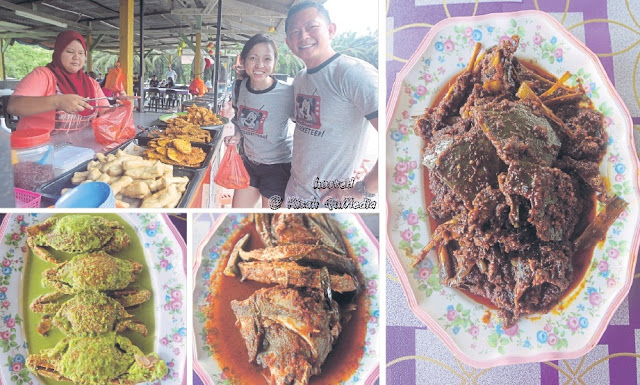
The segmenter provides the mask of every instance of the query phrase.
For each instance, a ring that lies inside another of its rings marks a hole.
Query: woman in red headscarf
[[[86,102],[85,99],[99,98],[104,96],[99,84],[82,70],[86,60],[86,44],[83,36],[74,31],[64,31],[57,36],[53,53],[52,62],[43,67],[37,67],[20,81],[9,101],[7,108],[9,113],[21,117],[16,129],[33,128],[45,128],[51,130],[55,127],[56,110],[69,114],[75,114],[89,118],[96,115],[95,105],[109,105],[107,100]]]

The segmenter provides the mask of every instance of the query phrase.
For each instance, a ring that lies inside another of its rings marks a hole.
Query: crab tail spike
[[[47,336],[50,329],[51,329],[52,323],[52,318],[48,315],[44,315],[41,320],[41,321],[37,327],[37,332],[43,336]]]
[[[124,307],[130,307],[141,304],[145,302],[151,298],[151,291],[144,289],[138,290],[128,289],[130,290],[125,289],[125,290],[114,291],[110,293],[110,296],[120,303]]]
[[[47,262],[52,262],[50,263],[58,264],[60,263],[50,252],[43,248],[39,246],[37,246],[31,237],[27,237],[27,244],[31,249],[34,253],[36,255],[43,260]]]
[[[411,266],[412,268],[416,266],[425,259],[430,250],[435,247],[436,242],[432,239],[421,251],[417,258],[414,260]]]
[[[61,304],[57,302],[64,294],[57,291],[45,294],[44,294],[36,298],[30,305],[30,310],[35,313],[46,314],[55,314],[58,310],[60,308]]]
[[[116,325],[115,330],[118,332],[123,332],[127,329],[140,333],[142,336],[146,337],[148,333],[146,326],[141,321],[137,320],[125,320]]]
[[[130,241],[130,237],[124,231],[120,230],[114,230],[114,233],[110,240],[106,243],[103,249],[105,252],[110,253],[116,252],[125,249],[129,245]]]

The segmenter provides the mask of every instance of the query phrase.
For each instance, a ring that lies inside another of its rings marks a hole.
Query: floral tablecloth
[[[464,364],[453,356],[448,349],[409,309],[405,295],[391,266],[387,264],[387,352],[386,383],[390,385],[401,384],[508,384],[638,384],[640,376],[640,274],[640,264],[636,270],[635,281],[627,299],[622,303],[597,346],[588,354],[578,359],[506,366],[487,369],[477,369]],[[638,88],[640,67],[640,2],[636,0],[585,1],[531,0],[514,1],[500,0],[388,0],[386,4],[386,34],[387,98],[397,75],[431,27],[440,20],[450,17],[478,15],[490,13],[537,9],[551,14],[598,55],[611,80],[633,116],[636,149],[640,148],[640,92]]]

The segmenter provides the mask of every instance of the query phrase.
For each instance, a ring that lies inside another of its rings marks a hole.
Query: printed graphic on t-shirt
[[[251,135],[264,135],[264,123],[269,112],[244,106],[241,106],[239,112],[239,116],[238,120],[240,128],[243,130],[243,133]]]
[[[298,94],[296,98],[296,123],[312,128],[317,129],[321,127],[320,116],[320,97],[316,95],[310,95]]]

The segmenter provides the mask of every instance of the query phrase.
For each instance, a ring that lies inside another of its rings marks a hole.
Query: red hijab
[[[64,94],[77,94],[86,98],[95,98],[95,89],[92,83],[93,80],[81,69],[75,73],[68,72],[64,67],[61,61],[61,55],[70,43],[77,39],[81,43],[86,53],[86,44],[84,38],[78,33],[74,31],[64,31],[59,33],[56,39],[52,60],[47,66],[53,73],[56,79],[58,89]],[[78,114],[85,116],[94,112],[90,110],[86,109]],[[95,102],[88,103],[95,106]]]

